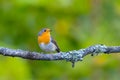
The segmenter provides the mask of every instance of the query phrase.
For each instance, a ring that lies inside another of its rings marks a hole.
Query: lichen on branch
[[[19,49],[13,49],[2,47],[0,47],[0,54],[6,56],[16,57],[20,57],[25,59],[38,60],[45,60],[49,61],[56,60],[65,60],[71,62],[72,62],[72,67],[74,67],[75,62],[80,61],[81,61],[84,59],[82,58],[89,54],[93,55],[91,56],[97,55],[101,53],[109,54],[112,53],[119,53],[120,51],[120,46],[109,46],[111,47],[101,44],[97,44],[99,45],[94,45],[84,49],[76,50],[65,52],[56,53],[50,54],[44,54],[42,51],[41,53],[28,51],[23,50]]]

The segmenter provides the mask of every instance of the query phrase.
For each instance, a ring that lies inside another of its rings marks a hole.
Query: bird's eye
[[[46,30],[43,31],[46,32]]]

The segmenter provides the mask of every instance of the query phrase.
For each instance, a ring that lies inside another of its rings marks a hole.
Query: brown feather
[[[51,41],[51,42],[55,44],[57,48],[56,50],[59,54],[60,50],[60,49],[57,44],[55,40],[53,40],[53,37]]]

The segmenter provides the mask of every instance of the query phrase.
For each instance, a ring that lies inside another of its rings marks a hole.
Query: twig
[[[12,49],[1,47],[0,48],[0,54],[5,56],[20,57],[25,59],[38,60],[49,60],[47,61],[56,60],[64,60],[72,62],[72,67],[74,67],[75,63],[75,62],[80,61],[81,61],[84,59],[82,58],[89,54],[91,54],[93,56],[98,54],[101,53],[109,54],[110,53],[119,53],[120,51],[120,46],[114,46],[108,47],[104,45],[100,44],[97,45],[94,45],[84,49],[76,50],[65,52],[56,53],[50,54],[45,54],[41,52],[42,53],[35,52],[25,51],[20,49],[14,50],[16,49]]]

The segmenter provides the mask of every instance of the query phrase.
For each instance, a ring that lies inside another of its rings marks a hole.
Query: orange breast
[[[38,42],[39,44],[42,43],[48,44],[50,41],[50,33],[48,32],[46,33],[44,33],[40,36],[38,36]]]

